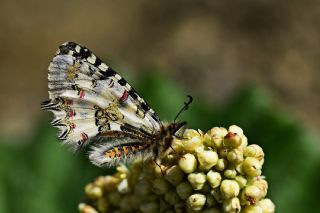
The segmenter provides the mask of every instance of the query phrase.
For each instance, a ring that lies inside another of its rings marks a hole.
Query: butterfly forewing
[[[49,94],[50,100],[42,103],[42,108],[53,112],[54,116],[52,124],[60,129],[59,138],[75,149],[86,145],[93,141],[96,146],[90,153],[90,158],[96,165],[115,165],[111,162],[123,161],[130,159],[134,154],[141,153],[150,146],[150,139],[152,135],[156,135],[161,131],[162,123],[156,114],[149,106],[122,77],[93,54],[87,48],[72,42],[67,42],[60,46],[49,66],[48,80]],[[121,138],[111,136],[115,133]],[[123,150],[122,144],[128,144]],[[130,148],[137,151],[130,152]]]

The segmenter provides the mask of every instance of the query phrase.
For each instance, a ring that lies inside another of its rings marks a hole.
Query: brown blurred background
[[[1,0],[0,13],[0,62],[1,78],[0,97],[2,104],[0,115],[1,120],[0,133],[9,136],[20,134],[28,135],[43,113],[40,109],[40,101],[47,99],[47,66],[58,46],[65,41],[76,41],[86,46],[116,69],[122,76],[139,76],[138,72],[147,66],[156,66],[187,89],[213,102],[225,102],[242,86],[248,83],[268,88],[276,99],[275,103],[286,109],[306,125],[316,131],[320,130],[320,83],[320,3],[308,0],[302,1],[253,0],[235,1],[181,1],[169,1],[165,2],[141,0],[137,1],[105,1],[61,0],[49,1],[31,0],[27,1],[9,0]]]

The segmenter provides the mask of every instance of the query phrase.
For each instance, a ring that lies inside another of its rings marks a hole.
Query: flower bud
[[[153,181],[152,190],[153,192],[159,195],[163,194],[169,190],[171,186],[170,185],[165,179],[161,178],[157,178]]]
[[[248,175],[253,177],[261,175],[261,164],[258,159],[251,157],[246,157],[242,164],[242,168],[244,172]]]
[[[183,171],[177,166],[175,165],[171,167],[166,171],[165,178],[165,179],[171,183],[171,184],[176,185],[177,185],[183,181],[184,174]]]
[[[220,185],[222,177],[221,177],[220,173],[212,171],[211,169],[207,174],[207,180],[212,188],[216,188]]]
[[[224,147],[235,148],[239,147],[241,144],[241,138],[237,133],[229,132],[228,133],[224,138],[223,143]]]
[[[243,176],[239,175],[234,178],[235,180],[238,184],[240,188],[241,189],[245,187],[247,183],[247,179]]]
[[[271,200],[267,198],[268,199],[264,199],[258,202],[257,205],[258,206],[262,208],[263,212],[264,213],[274,213],[275,211],[275,207],[274,203]]]
[[[210,207],[208,208],[215,206],[217,202],[216,201],[214,197],[212,197],[214,196],[210,194],[206,194],[206,207]]]
[[[194,151],[200,146],[202,146],[202,137],[200,133],[198,131],[194,130],[186,130],[184,134],[184,137],[188,139],[185,142],[184,140],[183,146],[184,150],[190,153],[196,152]]]
[[[243,213],[264,213],[261,207],[252,205],[248,205],[250,206],[246,206],[243,211]]]
[[[227,157],[228,161],[234,163],[234,164],[238,164],[242,162],[243,160],[243,152],[239,149],[233,149],[229,151],[227,155]]]
[[[98,213],[98,211],[97,211],[92,207],[89,205],[82,203],[81,202],[78,206],[78,209],[80,213]]]
[[[228,199],[238,196],[240,190],[239,186],[237,182],[233,180],[223,180],[221,183],[221,185],[220,190],[223,198]]]
[[[238,198],[236,197],[229,199],[224,201],[223,204],[222,208],[224,212],[233,213],[239,213],[241,209],[240,202]]]
[[[203,187],[206,181],[206,175],[202,172],[200,173],[192,173],[188,175],[188,180],[194,190],[201,190]]]
[[[179,202],[180,200],[180,198],[176,191],[177,190],[171,190],[166,192],[164,197],[165,201],[169,203],[170,205],[174,205],[174,204]]]
[[[262,149],[259,145],[253,144],[250,145],[244,148],[244,156],[247,157],[253,157],[259,160],[259,161],[263,159],[264,159],[264,153]]]
[[[224,176],[227,178],[231,179],[235,178],[237,174],[236,170],[232,169],[228,169],[224,171]]]
[[[222,158],[218,160],[216,165],[215,168],[216,170],[221,171],[225,170],[226,169],[228,165],[228,161],[225,159]]]
[[[233,125],[229,126],[229,127],[228,131],[234,133],[238,134],[240,136],[244,135],[243,134],[243,130],[238,126],[236,125]]]
[[[202,194],[194,194],[190,196],[189,196],[187,200],[186,201],[187,206],[189,209],[197,211],[201,210],[204,206],[206,202],[206,196]]]
[[[188,174],[194,172],[197,168],[197,161],[194,155],[189,153],[188,153],[184,155],[179,159],[179,166],[181,170]]]
[[[156,202],[151,202],[149,203],[145,203],[140,206],[140,209],[142,213],[155,213],[159,212],[159,204]]]
[[[94,185],[95,184],[89,183],[91,184],[87,184],[85,188],[85,192],[88,197],[92,199],[96,199],[102,197],[103,193],[102,188]]]
[[[183,200],[190,196],[192,193],[192,188],[189,182],[184,182],[180,183],[178,186],[177,184],[176,190],[181,199],[183,199]]]
[[[242,202],[246,204],[247,205],[252,205],[256,204],[259,199],[261,196],[261,191],[257,186],[251,185],[249,185],[245,187],[241,194],[241,198]]]
[[[217,164],[218,159],[218,155],[215,151],[209,150],[205,151],[202,151],[197,153],[197,157],[200,165],[199,168],[201,170],[202,170],[206,171],[210,169]]]

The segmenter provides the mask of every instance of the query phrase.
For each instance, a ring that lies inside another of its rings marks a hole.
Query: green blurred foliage
[[[268,95],[263,90],[252,87],[247,87],[242,90],[228,103],[224,105],[214,104],[208,100],[202,100],[195,94],[191,94],[194,98],[194,102],[188,111],[183,114],[180,119],[188,121],[190,128],[206,130],[215,126],[227,126],[233,124],[239,125],[244,131],[248,138],[250,143],[255,143],[262,146],[266,154],[266,159],[263,172],[269,183],[269,190],[268,195],[276,205],[276,212],[320,212],[317,194],[320,188],[320,164],[319,149],[314,139],[288,113],[274,107]],[[78,203],[82,199],[84,185],[99,175],[105,175],[112,172],[112,170],[97,168],[90,164],[83,153],[74,155],[59,144],[56,135],[57,130],[49,125],[49,114],[44,120],[40,121],[37,135],[30,141],[22,143],[0,143],[0,212],[76,212]],[[186,92],[175,83],[158,74],[147,74],[134,84],[139,92],[163,119],[172,120],[186,98]]]

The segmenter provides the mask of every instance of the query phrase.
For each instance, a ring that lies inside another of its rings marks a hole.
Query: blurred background
[[[0,97],[2,104],[0,115],[0,212],[76,212],[78,203],[82,198],[84,185],[99,175],[105,175],[111,171],[91,166],[84,154],[73,155],[58,143],[55,129],[49,125],[52,114],[40,111],[40,102],[47,99],[47,67],[59,45],[66,41],[75,41],[86,46],[123,76],[155,110],[163,120],[172,120],[188,94],[194,97],[194,104],[183,116],[191,128],[206,130],[214,126],[226,126],[236,124],[243,128],[251,143],[260,144],[267,154],[263,172],[270,184],[268,196],[275,202],[278,212],[319,212],[318,198],[320,173],[320,83],[320,3],[311,0],[299,1],[254,0],[232,1],[209,1],[174,0],[165,2],[141,0],[135,1],[107,1],[61,0],[49,1],[31,0],[27,1],[9,0],[0,0],[0,43]]]

